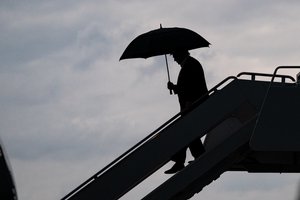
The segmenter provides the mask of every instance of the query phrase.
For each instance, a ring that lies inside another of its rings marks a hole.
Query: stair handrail
[[[195,102],[187,109],[180,112],[175,115],[170,119],[147,136],[132,147],[118,157],[99,171],[92,176],[81,184],[66,195],[60,200],[66,200],[70,198],[74,195],[79,191],[99,177],[108,170],[123,159],[128,155],[136,150],[160,132],[166,127],[177,120],[184,114],[186,114],[192,110],[196,107],[203,101],[200,101],[208,95],[211,95],[218,91],[218,88],[230,80],[232,81],[237,79],[237,77],[233,76],[229,76],[220,82],[206,93],[206,94],[201,97]]]
[[[275,78],[281,78],[283,83],[285,83],[285,79],[289,79],[294,82],[295,82],[295,78],[291,77],[293,76],[288,75],[272,74],[264,73],[248,72],[242,72],[237,75],[238,78],[245,75],[251,76],[251,80],[255,81],[256,80],[255,78],[256,76],[271,77],[275,76]]]

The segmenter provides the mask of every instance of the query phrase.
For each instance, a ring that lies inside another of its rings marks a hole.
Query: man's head
[[[186,57],[190,55],[191,54],[187,51],[189,50],[177,50],[173,52],[172,55],[175,61],[179,64],[181,64]]]

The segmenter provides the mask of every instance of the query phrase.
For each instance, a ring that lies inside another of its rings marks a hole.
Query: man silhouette
[[[205,80],[203,69],[201,65],[195,58],[191,57],[187,50],[177,50],[172,54],[174,59],[181,67],[181,69],[178,76],[177,85],[173,84],[172,82],[168,82],[168,89],[174,91],[174,93],[178,95],[179,102],[181,111],[185,110],[201,97],[204,96],[201,100],[203,103],[208,97],[207,91],[208,92]],[[165,171],[166,174],[172,174],[177,172],[184,168],[184,164],[186,157],[186,152],[187,146],[173,156],[172,159],[175,163],[169,170]],[[200,138],[198,138],[192,142],[188,146],[192,155],[195,159],[199,157],[205,151]]]

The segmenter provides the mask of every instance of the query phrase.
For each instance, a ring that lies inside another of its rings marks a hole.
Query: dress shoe
[[[167,174],[174,174],[181,170],[185,167],[184,164],[181,164],[175,163],[172,168],[171,168],[163,173]]]

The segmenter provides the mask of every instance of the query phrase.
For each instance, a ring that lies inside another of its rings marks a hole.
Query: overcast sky
[[[244,71],[272,73],[277,65],[300,65],[300,42],[299,38],[300,26],[300,0],[184,0],[153,0],[149,1],[137,0],[21,0],[1,0],[0,7],[0,135],[10,159],[20,200],[48,200],[59,199],[106,165],[179,111],[179,107],[176,96],[171,96],[166,88],[167,80],[164,58],[160,56],[154,58],[126,60],[119,62],[119,58],[130,41],[140,34],[159,27],[160,22],[164,27],[186,27],[199,33],[212,44],[210,48],[194,50],[190,53],[201,62],[205,71],[207,82],[209,89],[228,76]],[[295,199],[299,178],[298,174],[267,174],[225,173],[216,181],[207,187],[192,199],[228,200],[237,199],[249,200],[266,199],[280,200],[284,199]],[[170,163],[143,184],[121,199],[139,199],[167,177],[162,172],[170,166]],[[171,79],[175,82],[179,68],[169,56]],[[293,76],[298,72],[292,71]]]

